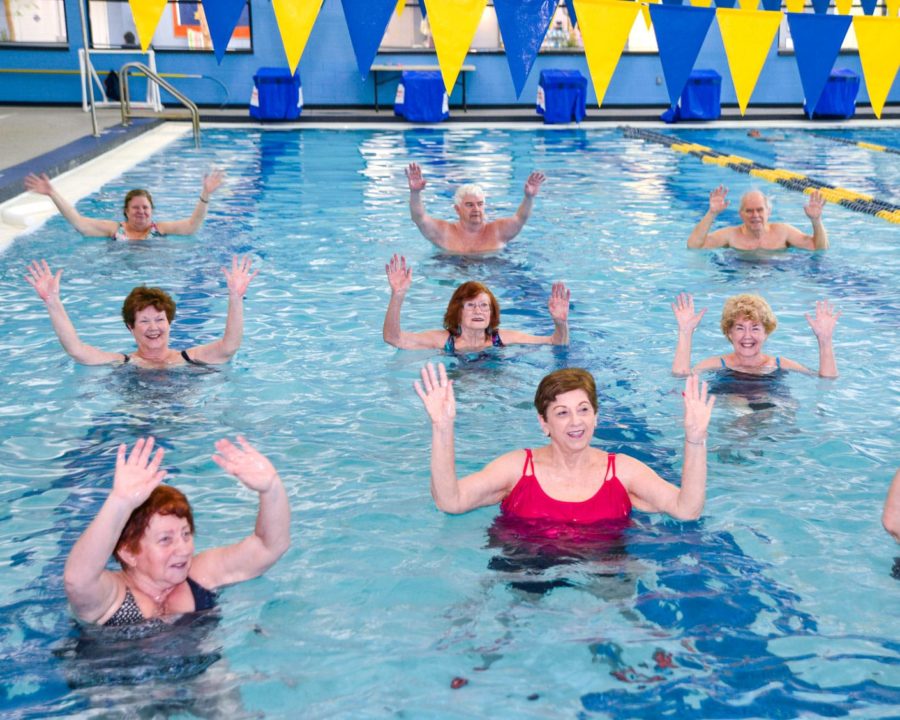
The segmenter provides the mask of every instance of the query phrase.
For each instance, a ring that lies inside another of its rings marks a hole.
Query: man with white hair
[[[421,195],[426,183],[419,166],[411,162],[406,170],[410,192],[410,209],[412,220],[427,239],[445,251],[462,254],[499,251],[521,231],[530,216],[533,206],[533,201],[546,177],[541,172],[531,172],[524,186],[524,197],[514,216],[486,222],[484,210],[484,193],[480,186],[469,183],[458,188],[454,198],[454,207],[459,217],[459,221],[449,222],[427,215]]]
[[[804,210],[812,225],[813,235],[805,234],[797,228],[787,223],[769,223],[771,208],[769,200],[763,193],[757,190],[748,191],[742,196],[739,211],[743,224],[709,232],[714,220],[728,205],[727,188],[720,186],[710,193],[709,209],[688,237],[688,248],[710,248],[729,247],[739,250],[779,250],[794,247],[809,250],[825,250],[829,246],[827,233],[821,220],[825,199],[819,191],[812,191]]]

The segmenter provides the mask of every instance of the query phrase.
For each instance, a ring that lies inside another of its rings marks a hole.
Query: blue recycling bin
[[[441,73],[436,71],[403,71],[397,89],[394,106],[394,113],[412,122],[439,122],[449,117],[449,99],[445,90]]]
[[[303,104],[302,88],[299,73],[292,74],[285,68],[261,67],[254,76],[254,88],[252,92],[249,110],[250,117],[261,120],[295,120],[300,116]]]
[[[706,69],[698,69],[691,72],[680,98],[677,114],[678,119],[701,120],[712,120],[719,119],[721,115],[721,76],[717,71]]]
[[[541,70],[537,94],[536,110],[538,114],[543,115],[545,124],[557,124],[583,121],[586,114],[586,102],[587,80],[578,70]]]
[[[847,119],[855,116],[855,105],[860,85],[859,75],[850,69],[838,69],[831,72],[822,93],[810,117],[839,118]],[[804,111],[810,116],[809,104],[804,102]]]

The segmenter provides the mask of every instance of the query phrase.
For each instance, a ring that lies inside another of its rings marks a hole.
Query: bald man
[[[779,250],[795,247],[808,250],[825,250],[829,246],[827,233],[821,221],[825,200],[819,191],[812,191],[804,210],[812,225],[813,234],[808,235],[788,223],[769,223],[771,207],[768,198],[759,190],[752,190],[742,195],[739,212],[744,224],[723,228],[710,233],[710,228],[717,217],[728,205],[727,188],[720,186],[710,193],[709,210],[690,234],[687,244],[690,249],[729,247],[739,250]]]

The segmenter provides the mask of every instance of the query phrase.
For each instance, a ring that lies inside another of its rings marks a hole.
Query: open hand
[[[532,198],[537,195],[542,184],[546,179],[545,175],[541,172],[535,171],[530,174],[525,183],[524,190],[525,195]]]
[[[124,501],[132,509],[139,507],[163,480],[168,472],[159,469],[164,455],[164,448],[158,448],[155,454],[152,454],[155,441],[151,435],[147,439],[138,438],[130,455],[126,456],[127,446],[123,442],[118,449],[112,494]]]
[[[239,446],[234,444],[225,438],[219,440],[214,444],[218,454],[212,456],[213,461],[230,474],[234,476],[246,487],[259,493],[267,491],[278,479],[277,471],[267,457],[258,451],[242,436],[238,434],[237,439]]]
[[[677,296],[675,301],[671,306],[672,310],[675,315],[679,328],[679,332],[692,334],[701,321],[706,311],[705,308],[695,315],[692,295],[688,293],[682,293]]]
[[[424,189],[426,185],[426,181],[423,176],[420,167],[414,162],[409,164],[406,170],[406,174],[408,181],[410,191],[420,191]]]
[[[224,266],[222,271],[226,278],[227,285],[230,295],[234,296],[243,297],[245,294],[250,282],[255,278],[259,271],[257,270],[251,273],[252,260],[249,255],[239,258],[236,254],[232,258],[232,265],[230,273]]]
[[[48,176],[44,172],[39,176],[34,174],[30,174],[25,178],[24,183],[26,190],[40,194],[49,195],[54,191]]]
[[[566,323],[570,304],[570,292],[563,282],[557,282],[553,284],[551,294],[548,300],[548,308],[551,316],[555,324]]]
[[[34,260],[28,268],[29,275],[25,279],[45,302],[52,296],[59,296],[61,274],[64,271],[60,270],[54,275],[45,259],[39,262]]]
[[[720,184],[717,188],[710,192],[709,201],[709,210],[715,215],[717,215],[727,208],[729,204],[727,199],[728,189]]]
[[[389,262],[385,267],[386,273],[393,294],[404,295],[410,287],[412,280],[412,269],[406,265],[405,257],[394,254]]]
[[[823,195],[817,190],[815,190],[810,193],[808,203],[804,206],[804,210],[807,216],[810,220],[815,220],[821,218],[826,201]]]
[[[683,395],[684,399],[684,420],[685,436],[688,441],[694,443],[701,443],[706,437],[712,411],[715,401],[715,396],[708,394],[708,385],[705,381],[701,383],[696,374],[691,374],[686,379]]]
[[[208,174],[203,177],[203,193],[207,198],[219,188],[223,182],[225,177],[225,172],[217,168],[215,168]]]
[[[834,306],[829,304],[828,300],[816,301],[816,311],[814,319],[807,312],[805,315],[807,321],[819,341],[830,342],[838,319],[842,313],[835,311]]]
[[[422,382],[414,381],[414,389],[422,401],[430,417],[433,424],[452,424],[456,415],[455,400],[452,381],[448,380],[445,366],[439,362],[437,373],[433,364],[427,363],[421,370]]]

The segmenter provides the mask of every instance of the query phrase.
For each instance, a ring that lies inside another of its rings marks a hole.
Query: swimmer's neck
[[[153,364],[163,366],[174,363],[181,355],[167,346],[157,351],[149,351],[139,347],[133,356],[149,364]]]
[[[151,599],[157,605],[160,610],[164,610],[169,597],[178,586],[165,583],[154,582],[151,578],[145,576],[131,569],[122,571],[123,577],[127,586],[133,590],[137,590],[144,595]]]
[[[460,220],[455,223],[456,227],[460,233],[471,236],[480,236],[485,232],[490,224],[483,218],[477,221],[464,221]]]
[[[457,336],[454,344],[458,347],[480,349],[489,343],[489,335],[483,330],[479,328],[461,328],[461,333]]]

